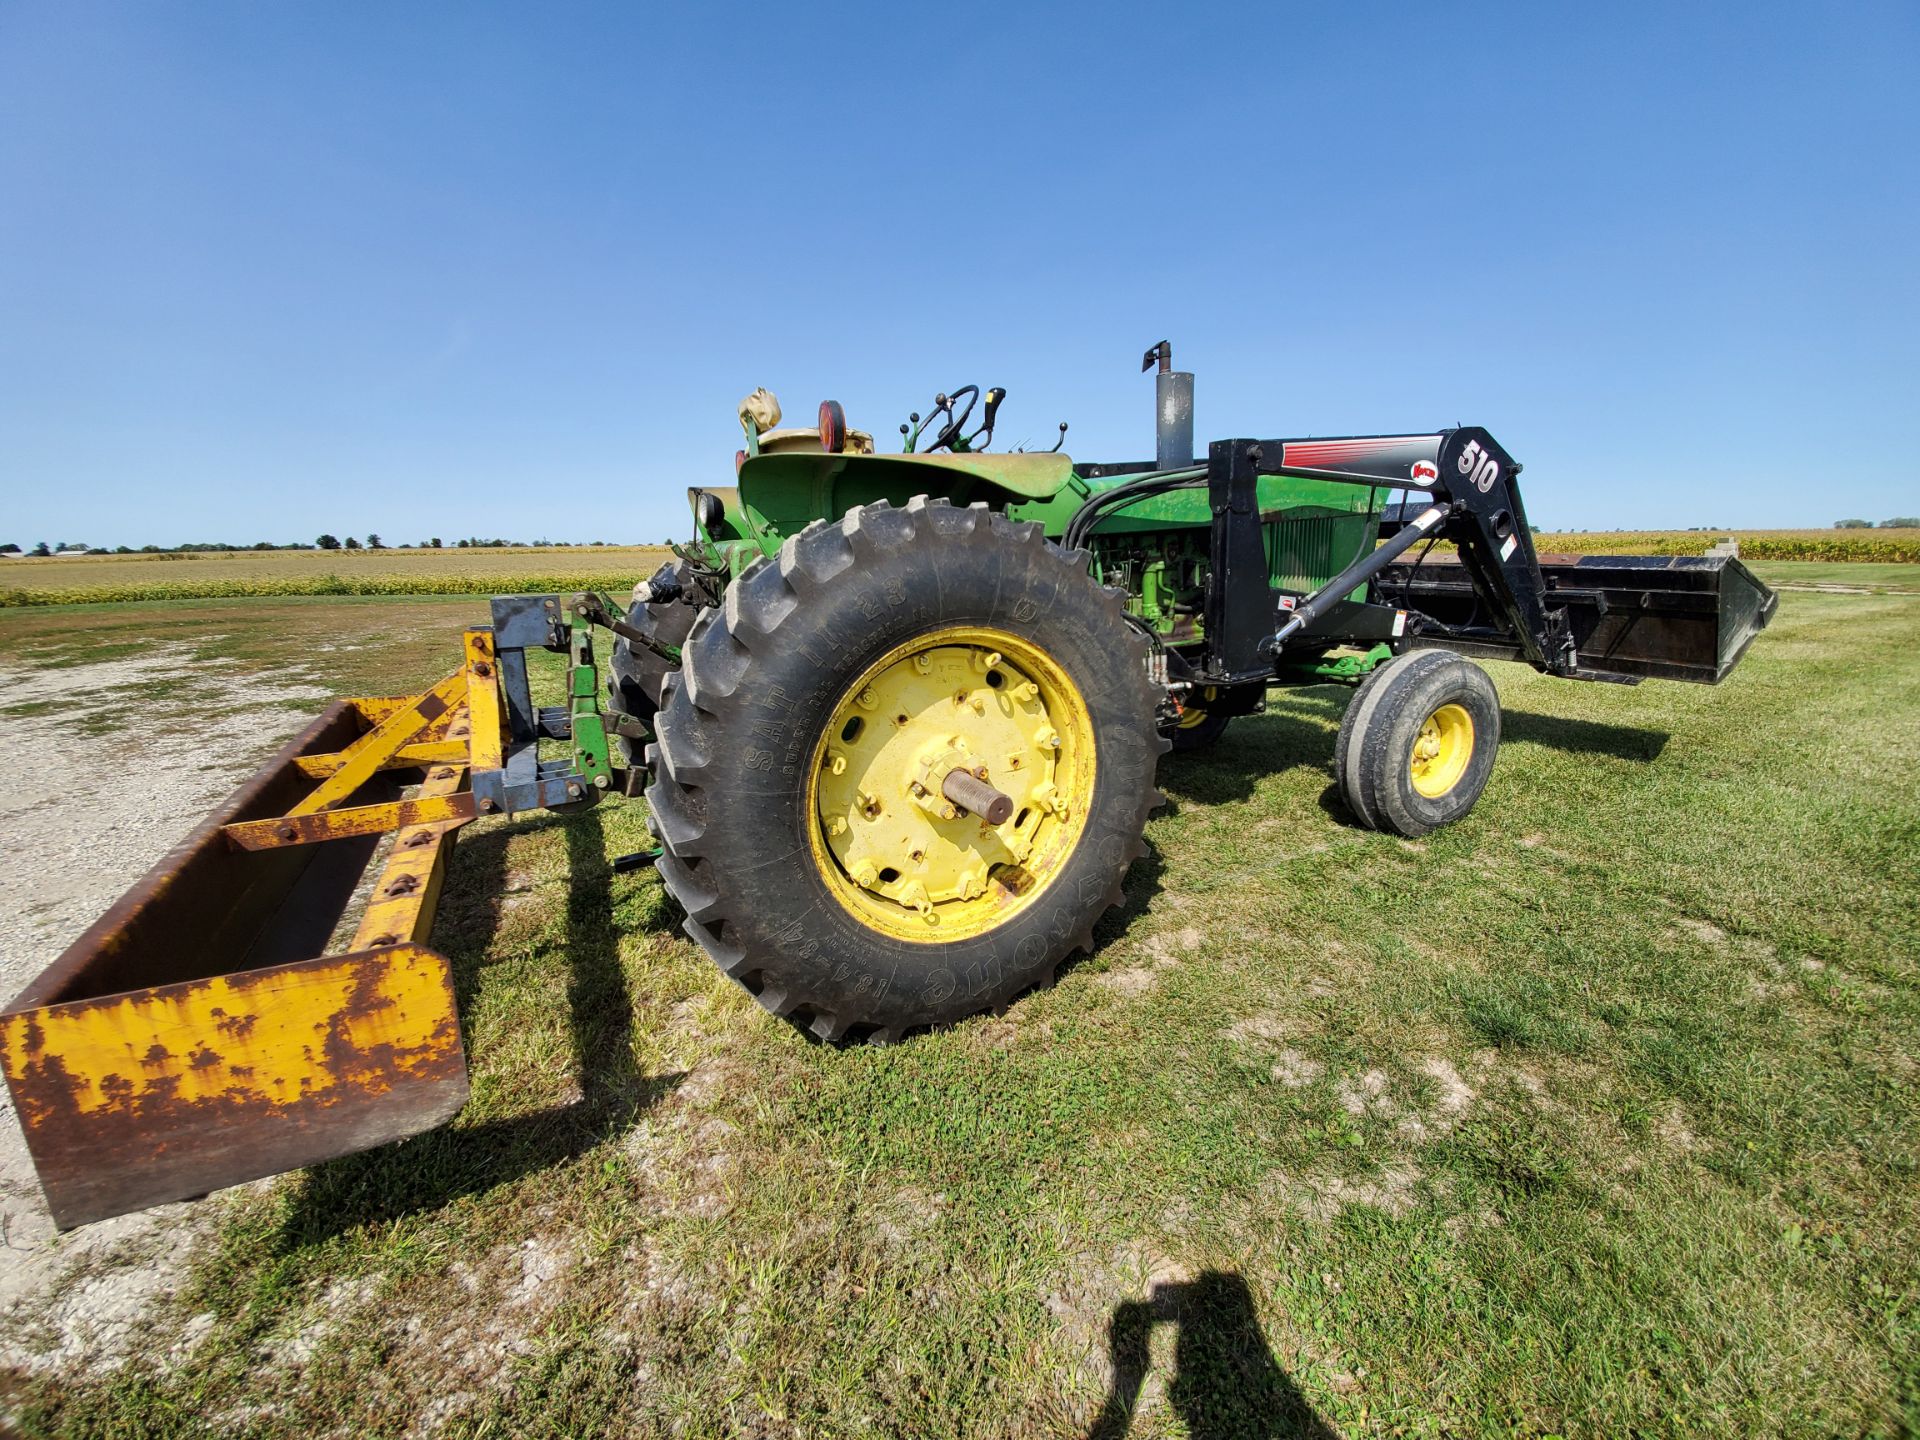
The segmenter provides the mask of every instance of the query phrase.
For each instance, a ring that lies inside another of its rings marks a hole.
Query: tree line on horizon
[[[353,536],[339,537],[325,532],[312,542],[234,544],[225,542],[189,542],[172,546],[149,544],[138,547],[122,546],[96,549],[82,542],[40,542],[25,551],[17,542],[0,543],[0,555],[22,555],[35,559],[64,554],[112,554],[117,555],[263,552],[282,551],[349,551],[399,549],[605,548],[620,543],[601,540],[586,542],[540,539],[531,542],[496,538],[467,537],[448,543],[438,537],[388,546],[377,533],[370,532],[364,541]]]

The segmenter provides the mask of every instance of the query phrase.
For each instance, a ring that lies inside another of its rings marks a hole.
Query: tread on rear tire
[[[1145,641],[1122,618],[1121,596],[1090,578],[1084,553],[1063,551],[1035,523],[1018,523],[997,512],[917,497],[901,509],[882,502],[853,509],[839,523],[816,522],[787,540],[776,558],[756,562],[728,588],[721,608],[701,611],[684,648],[683,667],[665,679],[648,801],[664,849],[657,872],[686,912],[685,931],[765,1008],[824,1040],[891,1039],[1001,1005],[1051,977],[1070,953],[1092,949],[1094,922],[1122,899],[1122,878],[1143,849],[1144,821],[1161,798],[1153,786],[1157,756],[1169,747],[1154,722],[1157,694],[1145,671]],[[1041,651],[1070,679],[1082,702],[1096,764],[1081,829],[1029,900],[1023,896],[1005,921],[948,942],[908,941],[866,923],[834,893],[819,861],[810,799],[817,747],[854,682],[885,656],[916,639],[969,625],[998,629]]]

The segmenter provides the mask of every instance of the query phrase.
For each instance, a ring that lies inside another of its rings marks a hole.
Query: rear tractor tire
[[[838,524],[816,522],[738,577],[719,608],[701,612],[685,645],[682,669],[665,680],[648,800],[664,851],[657,870],[687,913],[685,931],[766,1008],[825,1040],[889,1040],[1002,1004],[1049,979],[1072,952],[1092,949],[1094,922],[1122,899],[1121,881],[1143,844],[1161,738],[1142,637],[1123,620],[1121,596],[1090,579],[1083,554],[1061,551],[1036,525],[920,497],[900,509],[883,502],[854,509]]]
[[[1353,694],[1335,745],[1336,780],[1348,808],[1365,827],[1414,838],[1462,818],[1473,808],[1490,779],[1500,740],[1501,712],[1493,682],[1481,667],[1447,650],[1413,650],[1374,670]]]

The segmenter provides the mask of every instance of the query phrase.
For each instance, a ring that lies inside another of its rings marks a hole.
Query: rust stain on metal
[[[447,962],[429,949],[405,945],[0,1016],[0,1050],[28,1141],[58,1219],[64,1225],[136,1205],[196,1192],[407,1134],[450,1116],[466,1095],[464,1061]],[[167,1053],[161,1035],[222,1035],[219,1046],[201,1041],[183,1061]],[[222,1028],[213,1011],[240,1023]]]
[[[448,715],[466,695],[469,677],[464,667],[448,675],[409,704],[395,710],[340,753],[340,768],[288,811],[291,816],[306,815],[331,808],[351,794],[397,752],[443,715]]]
[[[309,844],[388,831],[421,824],[464,823],[475,815],[474,800],[466,794],[424,793],[419,798],[293,816],[284,819],[236,822],[223,827],[228,838],[243,849],[256,850],[288,845]]]
[[[475,651],[425,695],[336,702],[124,896],[0,1016],[0,1060],[55,1219],[63,1227],[207,1190],[417,1133],[449,1119],[466,1099],[465,1063],[447,962],[426,946],[448,850],[475,807],[465,782],[473,728],[467,702]],[[249,955],[272,956],[278,934],[324,936],[378,830],[400,830],[350,954],[218,974]],[[414,800],[397,800],[398,786],[378,772],[410,768],[428,776]],[[360,848],[327,847],[306,858],[285,847],[360,836]]]
[[[415,740],[398,748],[377,766],[380,771],[401,770],[448,762],[464,763],[468,749],[464,733],[456,734],[450,727],[447,734],[440,738]],[[312,778],[321,779],[337,773],[345,762],[343,751],[325,754],[299,757],[297,763],[302,773]]]

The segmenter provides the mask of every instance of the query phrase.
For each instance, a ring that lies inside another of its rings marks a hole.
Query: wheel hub
[[[1188,694],[1177,723],[1179,729],[1195,729],[1207,722],[1209,712],[1206,706],[1217,699],[1218,687],[1208,686]]]
[[[1436,799],[1450,791],[1465,772],[1475,746],[1472,716],[1459,704],[1442,705],[1425,718],[1414,741],[1410,758],[1410,778],[1414,789],[1425,798]]]
[[[904,938],[946,942],[992,928],[1033,897],[1071,850],[1091,797],[1094,753],[1089,717],[1077,691],[1059,667],[1030,643],[1003,632],[957,627],[935,632],[885,655],[863,674],[833,711],[819,746],[812,807],[818,828],[814,846],[830,888],[860,919]]]

